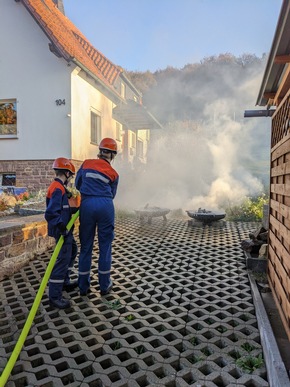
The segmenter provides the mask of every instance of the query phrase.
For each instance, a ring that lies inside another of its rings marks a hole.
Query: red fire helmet
[[[99,145],[99,149],[102,150],[109,150],[111,152],[116,154],[117,152],[117,144],[115,140],[111,138],[106,138],[102,139]]]
[[[71,161],[70,160],[66,158],[61,157],[54,160],[52,168],[54,169],[61,170],[67,170],[71,172],[73,174],[75,174],[75,168]]]

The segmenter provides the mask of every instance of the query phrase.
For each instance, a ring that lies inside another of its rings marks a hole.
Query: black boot
[[[69,308],[71,305],[70,301],[67,299],[62,298],[60,299],[51,299],[49,300],[50,304],[50,306],[55,308],[64,309]]]
[[[67,291],[68,292],[72,291],[73,290],[78,287],[78,281],[73,281],[75,282],[71,282],[67,284],[64,284],[63,286],[63,290]]]

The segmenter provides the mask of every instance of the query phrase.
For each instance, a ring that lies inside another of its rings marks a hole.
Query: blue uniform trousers
[[[49,282],[49,299],[56,300],[60,300],[62,297],[62,293],[63,285],[70,283],[70,273],[73,268],[75,260],[77,253],[77,245],[72,233],[65,237],[64,242],[57,259],[54,267],[51,274]],[[56,242],[59,241],[57,237]]]
[[[86,292],[90,286],[90,275],[92,259],[92,253],[96,229],[97,228],[99,250],[98,269],[98,275],[100,290],[106,290],[110,285],[110,275],[112,259],[111,252],[112,246],[112,242],[114,238],[114,221],[115,215],[113,202],[113,198],[90,196],[84,196],[83,194],[80,209],[80,226],[79,233],[81,248],[79,258],[79,284],[80,292]]]

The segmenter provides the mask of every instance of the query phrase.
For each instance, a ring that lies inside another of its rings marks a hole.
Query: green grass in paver
[[[251,373],[255,371],[256,369],[261,368],[264,364],[263,358],[261,353],[259,356],[255,357],[249,355],[247,356],[242,357],[236,360],[236,365],[240,368],[247,373]]]
[[[256,350],[256,347],[247,342],[243,344],[242,343],[241,348],[248,352],[250,352],[254,350],[255,348]]]
[[[138,355],[140,355],[144,353],[145,351],[145,347],[142,345],[141,345],[137,347],[136,346],[135,350]]]
[[[193,336],[195,337],[193,337],[190,339],[190,343],[194,346],[198,345],[199,343],[199,339],[198,341],[197,337]]]
[[[220,326],[216,328],[218,332],[219,331],[221,333],[225,333],[228,329],[227,328],[223,326]]]
[[[114,351],[120,349],[122,346],[120,342],[119,341],[115,343],[114,343],[112,348],[113,350]]]
[[[119,299],[116,300],[111,302],[108,301],[104,303],[107,305],[110,309],[116,310],[119,309],[122,305]]]
[[[241,354],[236,350],[231,352],[230,351],[230,356],[236,360],[239,360],[237,359],[241,358]]]
[[[245,322],[251,319],[251,316],[248,314],[242,314],[244,315],[240,316],[241,320],[245,321]]]
[[[206,347],[206,348],[201,349],[201,352],[207,357],[211,355],[213,353],[209,350],[210,349]]]
[[[124,318],[128,321],[133,321],[135,318],[135,316],[131,314],[127,316]]]
[[[194,356],[194,355],[186,359],[191,363],[194,364],[200,361],[203,361],[205,358],[206,357],[202,355],[198,356]]]

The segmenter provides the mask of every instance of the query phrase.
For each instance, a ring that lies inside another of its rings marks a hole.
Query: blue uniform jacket
[[[46,199],[46,205],[45,218],[48,223],[48,235],[57,238],[60,236],[60,225],[67,225],[71,217],[71,210],[69,204],[67,195],[66,190],[63,183],[60,179],[56,178],[51,184],[48,189]]]
[[[84,161],[77,173],[75,181],[76,188],[80,191],[82,195],[104,197],[114,198],[116,194],[118,185],[119,177],[118,173],[112,168],[109,162],[103,159],[89,159]]]

